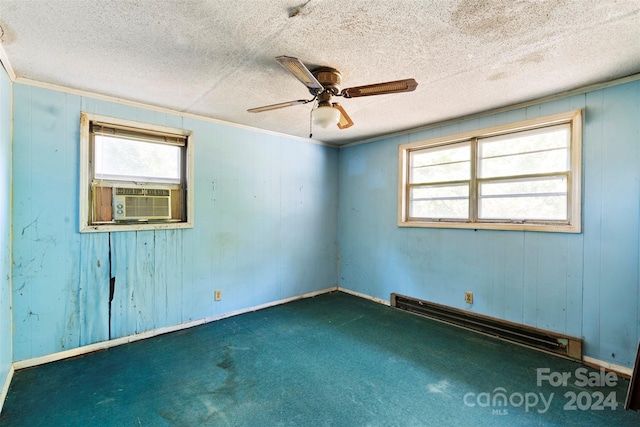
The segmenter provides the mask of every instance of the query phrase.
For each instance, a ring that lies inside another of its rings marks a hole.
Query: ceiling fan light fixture
[[[319,126],[323,128],[327,128],[331,125],[336,125],[340,120],[341,115],[339,110],[328,105],[320,106],[313,110],[312,111],[312,120],[314,124]]]

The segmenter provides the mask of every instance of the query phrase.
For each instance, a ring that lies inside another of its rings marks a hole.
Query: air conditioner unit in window
[[[140,220],[171,219],[171,193],[170,189],[114,187],[112,202],[114,220]]]

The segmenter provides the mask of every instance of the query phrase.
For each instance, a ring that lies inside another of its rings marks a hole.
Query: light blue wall
[[[11,139],[12,127],[12,83],[0,63],[0,388],[5,384],[12,360],[12,323],[10,276],[11,260],[10,211],[11,201],[11,151],[12,143]]]
[[[1,180],[0,234],[9,239],[9,170],[13,169],[13,362],[106,340],[266,303],[335,285],[385,299],[394,291],[464,309],[463,291],[474,291],[473,311],[585,338],[586,355],[631,367],[640,330],[638,278],[640,263],[639,239],[640,153],[640,81],[527,108],[339,150],[225,125],[127,106],[11,82],[1,74],[0,155],[5,171]],[[397,228],[397,145],[585,107],[583,233],[576,234]],[[195,157],[196,227],[191,230],[78,234],[79,115],[83,111],[194,130]],[[6,376],[11,357],[9,290],[9,254],[7,245],[0,255],[0,269],[4,268],[0,300],[0,375]],[[109,269],[117,279],[109,322]],[[11,87],[14,109],[13,168],[11,164]],[[336,235],[340,241],[339,276],[336,276]],[[223,289],[223,301],[213,302],[213,290]]]
[[[584,352],[588,356],[624,366],[632,366],[640,333],[639,251],[640,149],[640,80],[630,83],[517,110],[347,148],[340,150],[339,239],[340,244],[339,283],[341,287],[384,299],[395,292],[520,323],[585,338]],[[586,109],[583,133],[583,234],[575,234],[505,231],[397,228],[398,174],[398,145],[582,108]],[[474,305],[464,303],[464,291],[474,291]]]
[[[21,84],[14,84],[14,167],[13,244],[14,362],[96,342],[199,319],[307,293],[336,285],[338,157],[336,149],[235,127],[141,109]],[[188,129],[194,131],[195,167],[195,228],[183,230],[79,234],[78,229],[79,121],[80,111]],[[116,279],[109,323],[109,269]],[[214,302],[215,289],[222,289],[223,301]]]

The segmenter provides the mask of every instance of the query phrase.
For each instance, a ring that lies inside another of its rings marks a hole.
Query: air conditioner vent
[[[144,195],[145,189],[143,188],[133,188],[119,187],[115,187],[114,190],[114,195]]]
[[[166,189],[146,189],[146,195],[151,196],[170,196],[170,190]]]
[[[147,188],[136,188],[114,187],[113,192],[113,220],[148,220],[171,219],[171,192],[169,189]]]

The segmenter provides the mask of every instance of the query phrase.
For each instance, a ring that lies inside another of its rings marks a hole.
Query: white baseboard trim
[[[338,290],[338,286],[312,292],[234,311],[229,312],[197,320],[147,331],[137,334],[110,340],[87,345],[76,348],[29,359],[18,361],[13,363],[12,370],[19,370],[90,353],[153,337],[164,334],[194,327],[215,321],[284,304],[293,301],[312,297]]]
[[[5,400],[7,396],[8,392],[14,373],[14,367],[10,365],[9,370],[7,376],[0,392],[0,412],[1,414],[2,410]]]
[[[11,366],[4,384],[0,393],[0,413],[8,391],[9,387],[15,371],[86,354],[153,337],[160,335],[185,329],[227,318],[280,305],[297,300],[313,297],[327,293],[337,291],[343,292],[381,304],[389,306],[389,301],[351,290],[336,286],[329,288],[246,308],[176,325],[160,328],[129,336],[101,342],[47,355],[15,362]],[[587,356],[583,356],[584,363],[602,367],[628,378],[632,375],[634,369],[627,367],[607,362]]]
[[[365,294],[340,287],[336,287],[338,291],[353,295],[362,298],[366,299],[385,305],[390,306],[390,301],[382,299]]]
[[[618,374],[622,375],[623,377],[630,378],[633,373],[633,368],[626,367],[624,366],[611,363],[594,358],[587,356],[583,356],[583,363],[589,364],[601,367]]]

